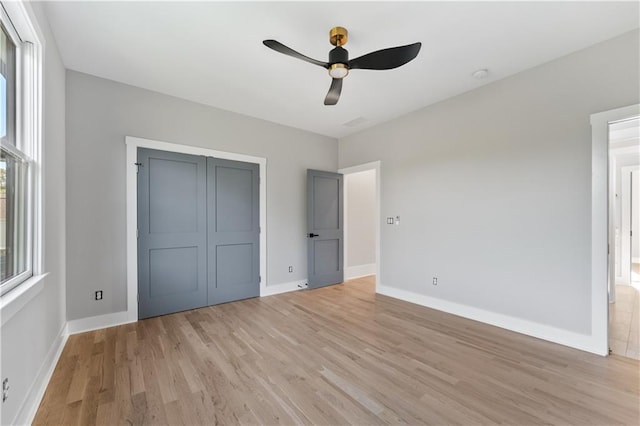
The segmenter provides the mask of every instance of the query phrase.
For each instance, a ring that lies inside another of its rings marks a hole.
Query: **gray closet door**
[[[206,275],[207,271],[206,208],[206,157],[145,149],[138,149],[138,265],[139,319],[201,307],[207,305],[207,294]]]
[[[308,249],[308,288],[315,288],[343,282],[343,175],[336,173],[313,170],[307,170],[307,227]]]
[[[207,158],[208,226],[208,304],[215,304],[259,296],[259,176],[257,164]]]

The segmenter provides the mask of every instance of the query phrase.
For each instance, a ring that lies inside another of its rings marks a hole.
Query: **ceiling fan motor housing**
[[[329,52],[329,64],[341,63],[347,65],[348,65],[348,51],[342,47],[338,46],[333,49]]]

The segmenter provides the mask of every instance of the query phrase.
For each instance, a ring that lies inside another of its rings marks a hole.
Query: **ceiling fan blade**
[[[405,64],[414,59],[420,51],[421,43],[419,42],[413,44],[384,49],[372,52],[349,61],[349,69],[355,69],[385,70],[396,68]]]
[[[332,82],[329,90],[324,101],[324,105],[336,105],[339,99],[341,93],[342,85],[342,79],[333,78]]]
[[[316,60],[303,55],[275,40],[264,40],[263,43],[266,46],[280,53],[323,67],[328,69],[329,65],[328,63]]]

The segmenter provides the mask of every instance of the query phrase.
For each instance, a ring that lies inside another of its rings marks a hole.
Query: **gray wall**
[[[375,209],[376,194],[375,169],[345,175],[346,194],[348,194],[346,206],[347,240],[347,267],[375,264],[375,238],[376,234]]]
[[[272,285],[306,279],[305,200],[306,168],[335,171],[337,167],[337,140],[183,100],[73,71],[67,71],[67,281],[67,314],[69,320],[126,310],[125,181],[125,139],[127,135],[267,158],[267,284]],[[93,301],[91,295],[96,288],[104,290],[104,301]],[[294,266],[294,273],[288,273],[288,265]]]
[[[44,271],[49,273],[44,282],[43,290],[32,299],[1,327],[0,378],[9,377],[10,397],[2,406],[1,424],[14,424],[26,421],[25,412],[33,402],[33,392],[39,390],[43,376],[61,339],[62,328],[65,323],[65,139],[65,70],[59,56],[55,42],[40,4],[30,3],[45,38],[43,94],[44,101],[43,116],[43,181]],[[20,407],[26,402],[25,408],[20,412]]]
[[[591,139],[590,114],[639,102],[639,33],[635,31],[437,104],[340,140],[340,168],[381,160],[381,217],[401,215],[401,226],[381,225],[381,284],[412,292],[589,335],[591,320]],[[432,276],[439,276],[439,286],[431,285]]]

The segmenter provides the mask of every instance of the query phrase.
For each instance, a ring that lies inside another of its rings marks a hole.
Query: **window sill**
[[[0,298],[0,309],[1,327],[17,313],[21,311],[28,302],[41,292],[44,287],[43,282],[48,273],[37,275],[35,275],[28,279],[24,282]]]

